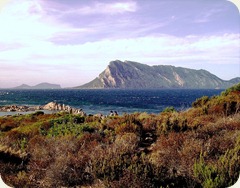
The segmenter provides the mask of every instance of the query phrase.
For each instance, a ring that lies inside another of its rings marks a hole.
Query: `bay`
[[[110,111],[116,111],[119,113],[117,114],[140,112],[154,113],[155,114],[159,113],[167,107],[173,106],[176,110],[184,110],[190,107],[192,103],[198,98],[205,96],[210,96],[218,95],[224,90],[218,89],[149,89],[140,89],[136,90],[126,89],[99,89],[74,90],[70,89],[52,90],[10,90],[2,89],[0,92],[0,106],[9,105],[44,105],[50,102],[54,101],[58,103],[69,105],[76,108],[80,108],[88,114],[94,114],[101,113],[105,115],[109,114]]]

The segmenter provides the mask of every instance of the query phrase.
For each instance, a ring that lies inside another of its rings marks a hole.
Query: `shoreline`
[[[68,105],[56,103],[57,102],[50,102],[46,104],[41,106],[37,105],[38,106],[30,105],[32,106],[26,105],[22,105],[24,106],[18,105],[8,105],[0,106],[0,116],[9,115],[20,115],[33,113],[37,111],[41,111],[48,114],[56,112],[61,112],[61,111],[65,112],[69,112],[71,114],[78,114],[83,116],[87,115],[86,114],[83,110],[78,108],[74,108]]]

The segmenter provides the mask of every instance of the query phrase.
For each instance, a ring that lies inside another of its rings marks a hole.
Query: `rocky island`
[[[45,83],[41,83],[33,86],[30,86],[26,84],[23,84],[19,86],[18,86],[10,89],[62,89],[60,85],[58,84]]]
[[[111,61],[105,70],[96,78],[90,82],[80,86],[74,88],[79,89],[107,89],[111,88],[132,89],[160,89],[164,88],[195,89],[224,89],[229,87],[240,82],[240,78],[239,77],[228,80],[223,80],[211,73],[207,71],[202,69],[198,70],[186,68],[167,65],[159,65],[151,66],[143,64],[137,62],[127,61],[122,62],[122,61],[117,60],[115,61]]]

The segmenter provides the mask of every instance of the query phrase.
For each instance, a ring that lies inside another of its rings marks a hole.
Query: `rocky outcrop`
[[[68,105],[56,103],[57,102],[51,102],[41,107],[44,110],[49,110],[53,111],[51,110],[58,111],[64,111],[68,112],[72,114],[75,114],[84,115],[82,116],[87,115],[81,110],[83,109],[74,108]]]
[[[78,114],[84,116],[86,115],[83,111],[82,109],[74,108],[68,105],[56,103],[57,102],[51,102],[47,104],[42,106],[20,106],[14,105],[4,106],[0,106],[0,111],[5,112],[24,112],[40,110],[58,111],[62,111],[71,113],[72,114]]]
[[[122,62],[118,60],[111,62],[105,70],[96,78],[93,81],[81,86],[75,88],[80,89],[90,89],[113,88],[119,88],[126,89],[124,88],[137,89],[149,89],[172,88],[180,88],[203,89],[222,89],[227,88],[239,82],[240,82],[240,78],[235,78],[228,81],[223,80],[205,70],[196,70],[187,68],[177,67],[166,65],[149,66],[147,65],[129,61]]]
[[[70,108],[70,106],[67,106],[63,104],[59,104],[55,102],[51,102],[47,104],[43,106],[42,105],[42,109],[47,110],[55,110],[64,111],[68,111]]]
[[[34,111],[39,109],[39,107],[33,106],[21,106],[13,105],[9,105],[7,106],[0,106],[0,111],[5,112],[21,112]]]

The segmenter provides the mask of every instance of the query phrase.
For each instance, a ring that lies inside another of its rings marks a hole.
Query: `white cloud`
[[[129,2],[123,2],[105,3],[101,3],[97,2],[95,3],[91,6],[85,6],[78,9],[74,9],[70,10],[76,12],[74,13],[83,14],[87,14],[85,15],[94,14],[116,14],[128,12],[134,12],[137,10],[137,6],[136,2],[131,1]]]
[[[60,12],[59,7],[56,9],[53,7],[46,7],[49,11],[55,14],[57,13],[59,17],[59,15],[65,17],[63,16],[70,15],[86,15],[84,16],[93,15],[100,15],[98,14],[105,15],[114,15],[126,13],[131,12],[136,12],[138,8],[137,3],[134,1],[123,1],[125,2],[119,1],[114,1],[106,3],[104,3],[100,1],[92,1],[94,2],[89,1],[83,5],[75,6],[77,7],[71,6],[65,7],[65,10],[63,7]],[[64,5],[57,4],[61,7],[62,5],[64,8]],[[42,3],[46,3],[47,5],[47,1]]]
[[[11,45],[14,43],[23,43],[27,45],[35,42],[36,41],[42,41],[46,40],[55,34],[62,31],[66,29],[64,25],[59,23],[54,23],[54,20],[51,20],[51,17],[46,17],[45,13],[38,0],[30,0],[20,1],[16,0],[14,1],[10,1],[5,6],[0,13],[0,28],[1,26],[0,33],[0,46],[3,42],[6,46],[7,44]]]
[[[0,53],[0,59],[20,66],[24,67],[25,71],[41,71],[42,74],[46,74],[46,77],[60,74],[68,75],[61,80],[61,78],[57,79],[65,84],[69,83],[76,85],[87,82],[99,74],[107,65],[109,61],[117,59],[124,60],[132,60],[149,64],[170,64],[178,66],[182,64],[194,67],[196,63],[209,64],[226,64],[239,65],[239,44],[237,41],[240,35],[231,35],[202,37],[196,36],[181,38],[165,35],[157,37],[145,37],[130,39],[106,40],[76,45],[58,45],[48,42],[33,43],[23,48],[15,50],[7,50],[4,52]],[[14,71],[13,66],[10,71]],[[65,80],[66,77],[70,79]]]

